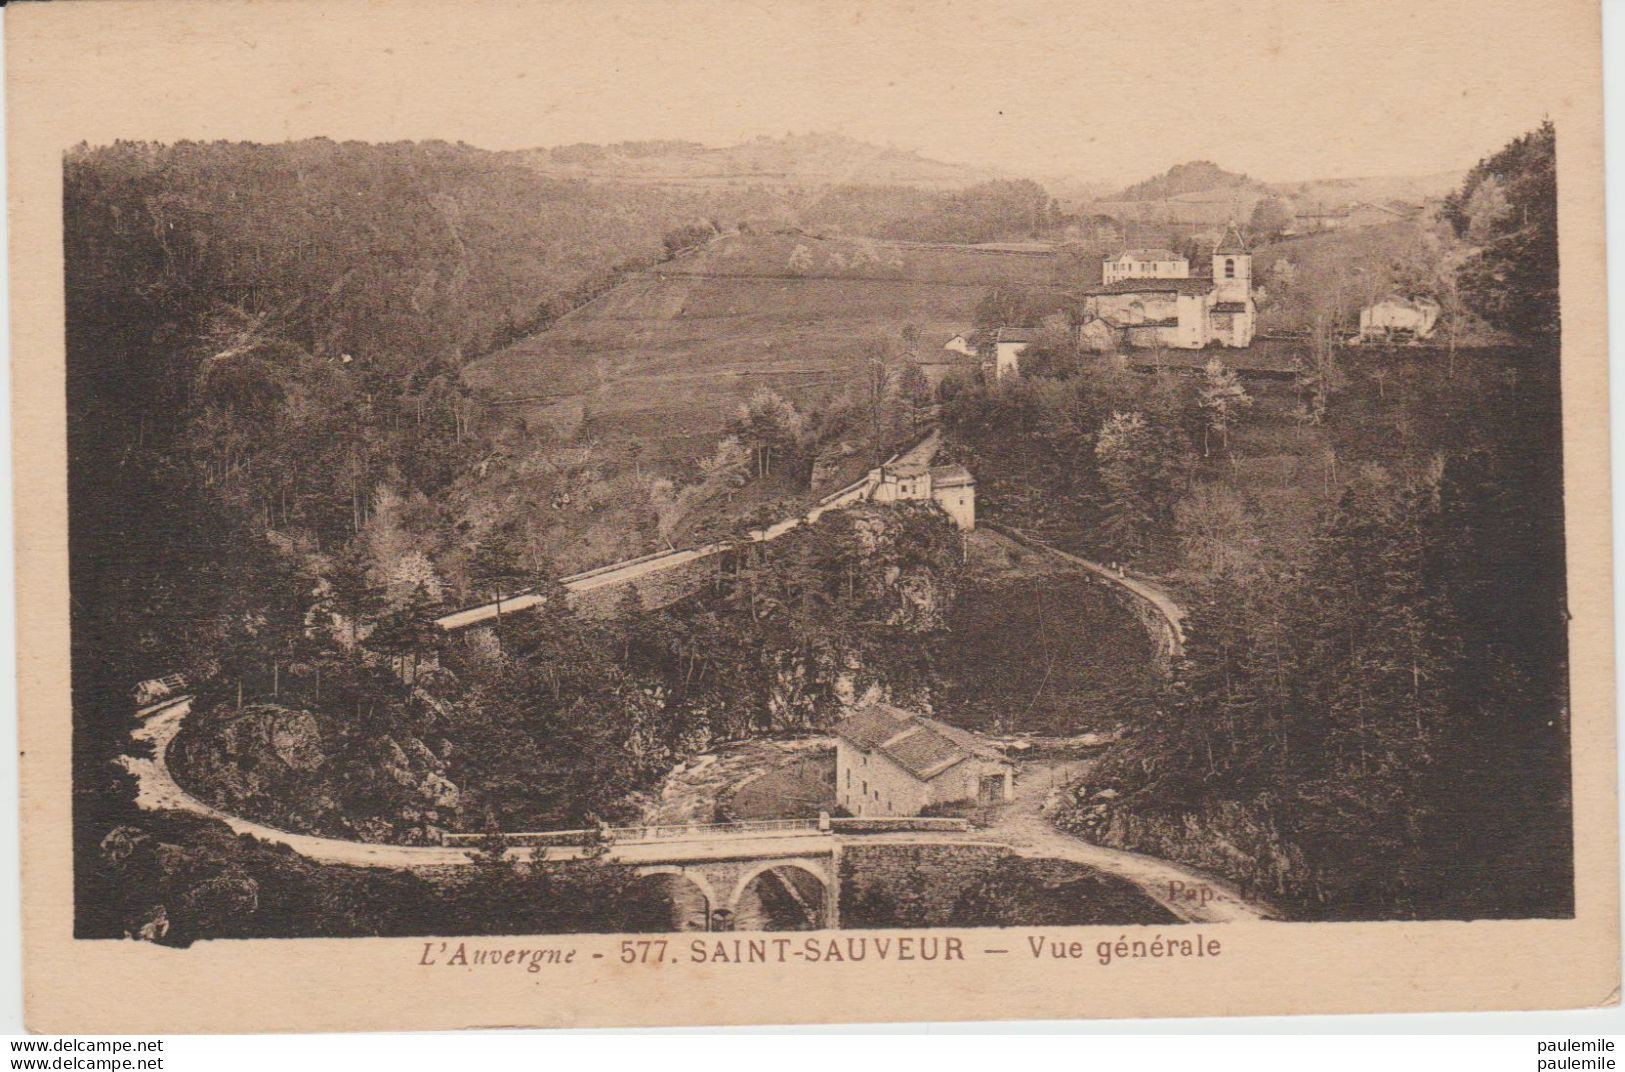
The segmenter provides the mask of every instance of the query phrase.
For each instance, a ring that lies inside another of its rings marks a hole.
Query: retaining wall
[[[865,902],[873,897],[882,904],[893,905],[908,917],[904,925],[946,925],[964,892],[985,877],[1003,859],[1014,855],[1010,849],[996,845],[844,844],[840,853],[839,880],[841,884],[843,926],[854,927],[899,925],[893,918],[867,918]]]
[[[628,587],[637,594],[641,606],[646,610],[664,607],[698,591],[710,582],[718,567],[716,555],[706,555],[672,567],[652,571],[628,581],[608,584],[587,591],[571,593],[570,604],[577,614],[589,618],[604,618],[612,616],[625,597]]]
[[[971,825],[968,819],[956,817],[902,816],[877,816],[873,817],[832,817],[827,820],[828,829],[837,834],[863,834],[905,832],[970,832]]]

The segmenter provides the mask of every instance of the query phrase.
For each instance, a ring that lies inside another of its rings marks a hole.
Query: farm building
[[[1390,340],[1419,340],[1429,338],[1441,312],[1440,304],[1430,298],[1390,296],[1361,310],[1359,339],[1363,342]]]
[[[1249,347],[1255,330],[1256,310],[1251,283],[1251,253],[1233,224],[1213,249],[1211,276],[1178,275],[1109,279],[1103,267],[1103,283],[1084,292],[1085,329],[1094,321],[1101,321],[1128,346],[1198,349],[1213,345],[1229,347]]]
[[[842,807],[855,816],[917,815],[932,805],[962,802],[1000,803],[1012,799],[1014,786],[1014,763],[977,735],[887,704],[875,703],[861,707],[835,728],[837,798]]]

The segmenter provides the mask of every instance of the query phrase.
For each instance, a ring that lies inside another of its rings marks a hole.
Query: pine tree
[[[500,639],[502,628],[502,601],[528,589],[533,582],[533,573],[526,568],[522,534],[517,523],[509,522],[493,526],[484,533],[475,545],[468,564],[469,580],[477,593],[494,601],[496,608],[496,630]]]
[[[1242,411],[1250,407],[1252,400],[1234,371],[1229,369],[1215,357],[1204,366],[1204,378],[1198,389],[1198,405],[1203,417],[1203,456],[1209,456],[1209,432],[1216,432],[1220,434],[1224,449],[1228,451],[1228,432]]]

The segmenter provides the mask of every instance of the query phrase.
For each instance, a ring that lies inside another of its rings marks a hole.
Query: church
[[[1187,261],[1164,250],[1130,251],[1108,260],[1103,268],[1103,283],[1084,291],[1084,331],[1088,331],[1098,321],[1110,330],[1110,338],[1125,346],[1199,349],[1210,346],[1249,347],[1255,331],[1256,311],[1251,281],[1251,253],[1233,223],[1212,250],[1210,274],[1190,275]]]

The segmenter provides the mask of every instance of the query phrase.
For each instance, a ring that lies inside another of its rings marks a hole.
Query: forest
[[[102,935],[162,930],[161,940],[276,934],[416,933],[454,925],[459,933],[546,930],[639,929],[662,917],[618,870],[594,862],[503,862],[501,831],[574,828],[635,819],[639,792],[676,764],[726,739],[826,729],[845,703],[869,694],[924,696],[936,675],[932,662],[955,598],[960,550],[957,530],[935,512],[916,509],[841,511],[770,544],[747,543],[718,563],[713,577],[695,596],[649,614],[630,590],[611,616],[583,619],[562,599],[497,622],[494,636],[438,643],[440,668],[408,684],[377,656],[401,654],[400,632],[380,627],[346,648],[342,625],[312,639],[273,683],[262,674],[248,686],[226,665],[197,692],[193,712],[171,753],[171,769],[189,790],[211,804],[289,830],[392,843],[437,843],[443,830],[489,833],[489,853],[470,874],[390,877],[319,867],[192,815],[113,813],[84,867],[84,933]],[[537,893],[551,890],[574,907],[537,908]]]
[[[1146,375],[1089,355],[1052,354],[1046,374],[998,386],[962,385],[944,404],[951,451],[986,475],[983,513],[1104,561],[1119,561],[1166,580],[1189,609],[1187,652],[1170,680],[1072,794],[1060,823],[1086,838],[1212,869],[1299,919],[1560,917],[1572,913],[1565,589],[1553,169],[1556,136],[1549,125],[1479,163],[1448,203],[1442,260],[1455,269],[1464,318],[1499,331],[1499,345],[1458,346],[1448,324],[1429,348],[1344,347],[1306,339],[1292,379],[1241,378],[1216,360],[1194,376]],[[1394,245],[1393,278],[1415,277],[1414,243]]]
[[[1567,731],[1552,129],[1548,125],[1473,168],[1427,241],[1370,244],[1362,253],[1389,278],[1444,289],[1450,350],[1354,352],[1334,340],[1355,296],[1327,297],[1313,266],[1277,283],[1272,300],[1308,326],[1298,374],[1286,381],[1246,380],[1218,359],[1193,375],[1144,373],[1045,334],[1023,379],[997,384],[951,376],[934,396],[896,350],[854,355],[860,374],[815,409],[760,390],[699,458],[676,466],[630,454],[608,469],[589,441],[507,422],[465,384],[465,366],[652,266],[676,260],[741,227],[819,227],[931,242],[1029,238],[1063,221],[1037,184],[1006,180],[963,189],[698,187],[588,182],[458,144],[84,145],[64,157],[77,915],[84,936],[408,932],[439,913],[537,929],[633,928],[635,919],[510,918],[496,902],[533,903],[524,883],[574,883],[589,904],[619,881],[607,867],[486,863],[468,880],[371,876],[315,867],[198,818],[137,811],[124,769],[136,681],[182,672],[197,695],[173,757],[177,776],[206,800],[287,828],[370,840],[433,841],[439,834],[586,824],[626,817],[657,775],[716,740],[824,728],[843,702],[877,689],[900,703],[955,701],[991,724],[1003,723],[972,696],[933,694],[966,642],[950,626],[965,583],[959,534],[929,510],[845,511],[766,546],[742,536],[819,483],[879,459],[939,406],[948,457],[975,470],[986,516],[1073,550],[1164,578],[1192,609],[1187,657],[1156,696],[1134,683],[1131,725],[1068,802],[1063,822],[1089,837],[1214,869],[1303,917],[1560,915],[1569,910]],[[628,598],[610,613],[575,613],[561,596],[538,613],[500,617],[491,639],[438,640],[431,619],[451,606],[532,588],[556,594],[564,557],[636,553],[684,537],[735,542],[694,595],[651,613]],[[1047,314],[1016,287],[990,292],[976,323]],[[602,513],[595,533],[553,522],[581,509]]]
[[[63,159],[69,415],[76,876],[91,882],[109,832],[137,819],[127,778],[113,760],[126,749],[136,681],[181,672],[197,687],[199,707],[233,714],[216,750],[187,742],[181,766],[219,774],[220,791],[252,802],[297,782],[313,830],[354,808],[352,823],[381,837],[392,806],[421,830],[449,806],[448,759],[421,747],[426,722],[448,717],[443,699],[404,692],[386,665],[421,649],[426,618],[445,603],[557,575],[544,547],[518,523],[527,506],[482,479],[514,435],[462,382],[463,365],[653,264],[682,255],[726,227],[799,224],[810,206],[819,226],[937,226],[962,205],[960,192],[856,187],[813,198],[804,191],[745,186],[710,189],[591,182],[539,172],[520,157],[438,142],[373,145],[315,140],[280,145],[128,142],[72,149]],[[751,484],[750,451],[788,442],[793,487],[810,482],[815,441],[754,424],[763,441],[723,439],[714,458],[666,483],[673,504]],[[475,696],[505,686],[542,688],[587,728],[594,704],[636,693],[646,682],[587,664],[592,696],[576,695],[565,672],[504,682],[495,672],[460,682]],[[535,808],[547,817],[609,809],[611,775],[636,780],[658,751],[615,771],[578,771]],[[558,442],[541,453],[544,502],[592,487],[594,471]],[[474,747],[449,761],[452,774],[493,783],[470,790],[465,810],[479,821],[505,797]],[[471,738],[496,739],[514,709],[486,710],[459,693]],[[661,516],[658,501],[645,509],[649,527],[629,526],[625,538],[654,540]],[[222,757],[250,758],[259,741],[274,763],[231,767]],[[1008,207],[1029,223],[1036,198],[1015,196]],[[119,932],[115,922],[80,917],[92,933]],[[338,757],[318,775],[309,768],[316,753]],[[626,759],[619,740],[605,763]],[[587,644],[573,631],[557,645]]]

